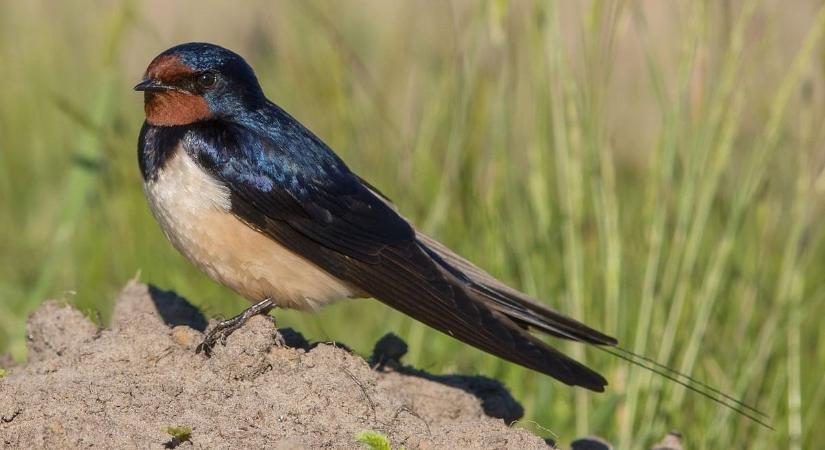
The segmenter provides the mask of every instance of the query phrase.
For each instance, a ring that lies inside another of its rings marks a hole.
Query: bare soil
[[[308,343],[295,331],[281,330],[288,345],[277,346],[274,322],[266,317],[256,317],[229,338],[225,346],[217,345],[210,359],[194,351],[208,322],[196,308],[177,295],[131,281],[119,295],[110,328],[100,329],[73,307],[49,300],[28,320],[29,362],[13,368],[0,381],[0,441],[5,448],[283,448],[360,448],[354,437],[367,429],[385,434],[394,446],[410,449],[481,448],[547,449],[547,442],[525,430],[506,425],[522,415],[521,407],[498,382],[481,377],[431,375],[399,364],[407,345],[391,335],[380,340],[369,363],[338,345]],[[192,428],[188,440],[175,439],[165,430],[174,426]]]

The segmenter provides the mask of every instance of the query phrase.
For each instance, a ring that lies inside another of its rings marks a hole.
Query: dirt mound
[[[217,345],[210,359],[193,351],[208,323],[195,307],[175,295],[133,282],[119,296],[110,328],[101,330],[70,306],[48,301],[31,316],[28,325],[30,356],[28,364],[13,368],[0,382],[0,443],[13,448],[265,448],[359,448],[355,436],[366,430],[386,434],[394,448],[548,448],[544,441],[525,430],[508,427],[505,423],[521,416],[521,408],[498,382],[480,377],[434,376],[397,363],[407,346],[396,338],[388,337],[379,342],[370,363],[340,347],[326,344],[309,345],[298,333],[282,330],[288,346],[275,346],[273,321],[257,316],[228,339],[226,346]],[[187,430],[174,438],[166,431],[171,426]]]

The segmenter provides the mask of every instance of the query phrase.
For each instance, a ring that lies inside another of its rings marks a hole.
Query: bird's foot
[[[203,352],[206,356],[210,356],[213,348],[218,342],[225,346],[227,337],[240,328],[252,317],[261,314],[266,314],[275,306],[272,298],[268,298],[249,307],[233,318],[219,322],[213,329],[209,330],[201,343],[196,348],[196,353]],[[280,337],[280,343],[283,339],[278,332],[276,337]]]

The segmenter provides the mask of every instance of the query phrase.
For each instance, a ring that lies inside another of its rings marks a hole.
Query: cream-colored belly
[[[271,297],[279,306],[300,309],[316,309],[332,301],[347,297],[361,296],[342,281],[330,275],[302,257],[292,252],[268,237],[245,225],[230,212],[230,198],[228,189],[202,170],[183,150],[178,149],[161,170],[155,180],[146,182],[143,186],[151,208],[167,237],[177,249],[212,278],[254,302]]]

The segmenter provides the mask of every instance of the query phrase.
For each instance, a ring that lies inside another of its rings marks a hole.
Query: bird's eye
[[[202,89],[208,89],[214,87],[217,82],[217,77],[215,73],[211,72],[206,72],[199,74],[197,78],[197,82],[198,86]]]

